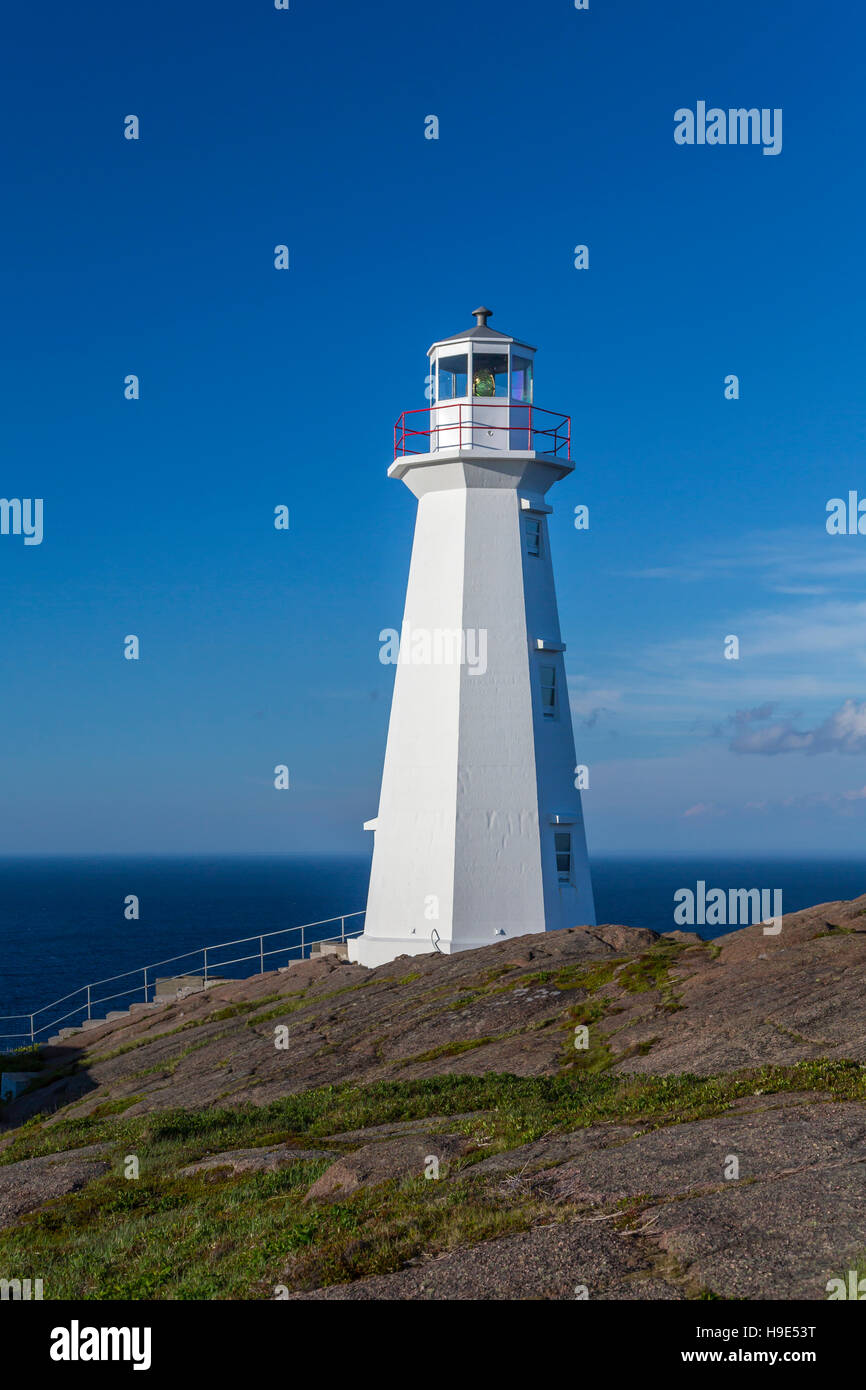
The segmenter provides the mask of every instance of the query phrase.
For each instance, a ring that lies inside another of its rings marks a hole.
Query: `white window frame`
[[[558,884],[563,885],[573,885],[574,853],[573,834],[570,830],[557,827],[554,831],[554,852]],[[559,855],[566,852],[568,856],[568,870],[561,870],[559,866]],[[560,850],[557,844],[557,839],[560,835],[567,839],[567,851]]]

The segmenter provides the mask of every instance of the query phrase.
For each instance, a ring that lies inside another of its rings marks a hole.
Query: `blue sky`
[[[860,852],[866,823],[865,538],[826,535],[826,501],[866,487],[863,318],[862,13],[851,3],[592,0],[584,13],[569,0],[416,3],[294,0],[286,13],[269,1],[64,5],[55,2],[8,15],[0,58],[5,210],[2,226],[4,497],[44,497],[46,538],[39,547],[0,535],[3,742],[0,841],[5,852],[367,851],[361,820],[375,816],[393,670],[378,663],[380,629],[400,624],[415,512],[409,492],[385,476],[397,413],[423,403],[427,345],[468,325],[476,303],[493,305],[493,326],[538,344],[536,402],[573,415],[576,473],[554,490],[551,532],[580,759],[592,768],[585,807],[591,852]],[[783,109],[784,150],[675,145],[674,111],[697,104]],[[591,530],[578,534],[570,519],[577,502],[590,505]],[[140,635],[141,661],[122,659],[124,634]],[[275,764],[291,767],[291,791],[273,791]],[[123,400],[126,374],[141,377],[141,400]],[[291,270],[273,269],[275,244],[290,246]],[[573,246],[590,246],[590,270],[574,270]],[[277,503],[292,512],[287,534],[271,525]],[[727,633],[741,639],[739,662],[722,658]],[[141,140],[122,138],[127,114],[140,116]],[[724,399],[727,374],[739,375],[741,399]],[[439,116],[439,141],[423,138],[426,115]]]

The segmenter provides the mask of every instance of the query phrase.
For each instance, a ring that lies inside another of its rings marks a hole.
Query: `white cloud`
[[[849,698],[843,705],[813,729],[796,729],[791,718],[767,722],[771,718],[772,706],[763,706],[760,710],[738,711],[728,722],[735,732],[729,747],[733,753],[772,755],[793,752],[804,752],[812,755],[835,751],[848,754],[866,754],[866,701],[858,703]]]

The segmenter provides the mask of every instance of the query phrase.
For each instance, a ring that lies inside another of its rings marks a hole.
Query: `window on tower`
[[[529,359],[514,355],[512,359],[511,399],[532,403],[533,387],[533,361]]]
[[[557,699],[556,670],[554,666],[541,665],[540,670],[540,680],[543,717],[548,718],[554,718],[557,711]]]
[[[438,359],[438,385],[437,398],[439,401],[467,396],[468,360],[466,353]]]
[[[570,883],[572,872],[572,837],[570,832],[556,830],[554,836],[557,872],[558,882],[563,883]]]
[[[473,396],[482,397],[506,397],[508,390],[508,360],[506,354],[480,353],[473,353]]]
[[[542,545],[542,524],[540,518],[530,517],[524,519],[527,554],[532,557],[540,557]]]

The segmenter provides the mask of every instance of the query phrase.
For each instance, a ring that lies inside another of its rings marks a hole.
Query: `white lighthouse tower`
[[[533,403],[534,348],[487,326],[491,310],[480,308],[473,328],[434,344],[430,350],[431,406],[402,414],[395,430],[395,458],[388,475],[403,480],[419,501],[378,813],[366,826],[375,836],[364,933],[349,943],[350,958],[372,967],[404,954],[461,951],[506,938],[595,922],[570,711],[548,536],[548,489],[571,472],[569,418],[539,409]]]

